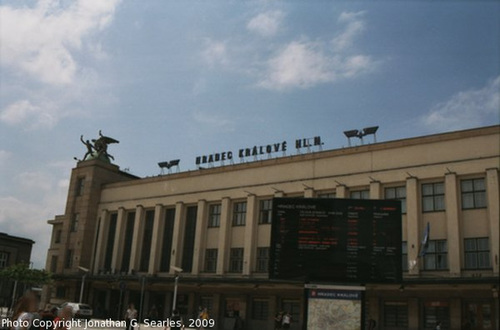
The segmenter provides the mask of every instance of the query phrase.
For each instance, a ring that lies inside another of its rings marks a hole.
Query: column
[[[304,189],[304,197],[307,198],[313,198],[314,196],[314,190],[315,189],[311,188],[308,187]]]
[[[150,257],[148,269],[148,274],[154,274],[158,271],[159,266],[161,251],[161,241],[162,243],[161,237],[163,230],[161,230],[162,224],[161,220],[164,216],[164,208],[162,204],[157,204],[155,207],[154,221],[153,226],[153,232],[152,236]]]
[[[486,169],[486,182],[487,204],[488,218],[489,216],[490,233],[491,261],[493,268],[493,272],[496,277],[499,273],[499,261],[500,256],[498,255],[500,247],[499,244],[499,227],[500,225],[499,220],[500,216],[499,207],[500,194],[499,189],[499,184],[498,169],[496,168]]]
[[[419,311],[419,303],[418,298],[409,298],[408,301],[408,329],[419,329],[419,323],[420,318]]]
[[[378,181],[371,181],[370,184],[370,199],[383,199],[382,188],[382,186],[380,182]]]
[[[207,208],[207,204],[206,200],[199,200],[197,207],[197,214],[196,227],[194,248],[193,257],[192,274],[199,274],[199,272],[203,270],[203,260],[206,238],[207,223],[208,219],[206,208]]]
[[[257,211],[256,213],[257,203],[256,196],[250,193],[247,198],[246,224],[245,229],[244,249],[243,270],[243,275],[250,275],[253,267],[252,267],[257,247],[256,245],[257,227]]]
[[[118,209],[117,220],[116,234],[114,242],[112,259],[111,266],[111,270],[120,270],[120,262],[122,258],[123,246],[123,242],[125,233],[126,221],[126,213],[124,208],[121,207]]]
[[[102,266],[103,255],[105,252],[105,248],[107,228],[108,220],[107,222],[108,216],[108,210],[102,210],[101,215],[99,221],[99,230],[96,238],[97,242],[96,249],[94,264],[94,274],[98,273]]]
[[[129,273],[133,271],[139,269],[139,265],[141,252],[142,242],[142,234],[144,227],[144,220],[143,222],[144,214],[144,207],[141,205],[137,205],[136,210],[134,222],[134,229],[132,241],[131,256],[129,268]]]
[[[171,264],[177,267],[181,267],[181,261],[182,247],[184,228],[182,220],[184,216],[184,206],[183,202],[177,202],[176,207],[173,232],[172,243],[172,251]],[[174,270],[170,268],[170,274],[174,274]]]
[[[229,252],[230,242],[229,242],[231,226],[230,208],[231,200],[227,197],[223,197],[221,204],[221,220],[219,232],[218,257],[216,275],[224,275],[225,265],[229,256]]]
[[[340,184],[336,186],[336,198],[346,198],[347,196],[347,187],[345,185],[341,184]]]
[[[406,182],[407,202],[407,239],[408,261],[416,261],[416,265],[410,265],[409,270],[409,275],[419,275],[419,270],[418,255],[420,242],[419,241],[419,206],[418,183],[418,179],[415,177],[409,177]]]
[[[460,276],[461,268],[460,264],[461,256],[461,248],[459,212],[458,190],[456,173],[447,173],[445,176],[445,196],[447,231],[448,261],[450,276]]]

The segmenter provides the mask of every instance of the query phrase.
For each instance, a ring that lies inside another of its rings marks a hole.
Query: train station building
[[[200,306],[206,307],[217,323],[217,329],[230,329],[236,313],[244,320],[247,329],[272,329],[275,312],[288,311],[292,316],[292,329],[301,329],[304,322],[304,283],[268,279],[272,216],[272,197],[379,199],[396,199],[402,202],[403,282],[395,284],[358,283],[365,287],[365,319],[375,319],[379,329],[433,329],[438,320],[447,328],[457,329],[468,324],[474,329],[495,329],[499,327],[498,302],[500,222],[499,203],[500,125],[342,148],[260,159],[144,178],[137,177],[110,163],[97,159],[79,161],[72,170],[65,212],[48,221],[52,228],[52,237],[45,268],[54,274],[55,284],[44,289],[44,302],[53,304],[79,300],[84,276],[83,301],[92,305],[95,315],[114,318],[121,317],[127,303],[134,302],[145,318],[154,305],[162,318],[168,318],[172,305],[175,271],[169,265],[180,267],[177,307],[186,318],[196,316]],[[418,258],[418,253],[427,223],[430,227],[429,245],[425,257]]]

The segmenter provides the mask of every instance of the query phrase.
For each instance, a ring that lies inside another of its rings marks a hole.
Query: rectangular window
[[[235,202],[233,208],[233,226],[244,226],[246,222],[246,214],[247,202]]]
[[[444,184],[444,183],[440,182],[438,183],[422,184],[422,208],[423,212],[441,211],[445,210]]]
[[[450,329],[450,315],[449,306],[447,302],[436,301],[432,302],[426,302],[424,305],[424,329],[435,329],[438,321],[441,322],[441,329]]]
[[[69,249],[66,252],[65,268],[72,268],[73,262],[73,250]]]
[[[216,272],[217,264],[218,250],[216,249],[206,249],[205,256],[205,272],[210,273],[214,273]]]
[[[269,248],[267,247],[258,247],[257,249],[256,272],[266,273],[268,272],[269,256]]]
[[[231,248],[230,253],[230,259],[229,272],[237,273],[241,273],[243,268],[243,253],[244,249],[242,248]]]
[[[75,187],[76,189],[75,194],[76,192],[76,196],[82,196],[84,191],[85,177],[79,177],[77,180],[76,187]]]
[[[57,267],[58,257],[56,256],[52,256],[51,259],[50,271],[53,273],[56,273],[57,269]]]
[[[317,198],[334,198],[336,197],[336,193],[335,192],[332,192],[328,193],[319,193],[317,196]]]
[[[143,272],[148,272],[151,251],[151,247],[153,231],[155,211],[153,210],[147,210],[145,213],[145,220],[144,231],[142,239],[141,257],[139,270]]]
[[[62,230],[57,230],[55,233],[55,242],[56,244],[61,242],[61,240]]]
[[[9,254],[10,253],[5,252],[1,251],[3,252],[0,252],[0,269],[2,269],[8,266]]]
[[[291,315],[292,319],[292,323],[297,323],[299,320],[301,308],[300,301],[296,300],[283,300],[281,310],[284,311],[288,311]]]
[[[369,190],[360,190],[358,191],[351,191],[350,194],[350,198],[353,199],[369,199],[370,195],[370,194]]]
[[[200,299],[200,304],[202,308],[206,308],[209,314],[210,315],[213,310],[213,296],[202,296]]]
[[[469,238],[464,240],[465,262],[465,269],[491,269],[490,253],[489,242],[489,238],[485,238]]]
[[[384,302],[384,327],[395,327],[408,328],[408,307],[406,302]]]
[[[467,209],[486,208],[486,191],[485,180],[482,178],[478,179],[462,180],[461,185],[462,209]]]
[[[130,264],[131,252],[133,236],[135,220],[136,213],[132,211],[127,213],[127,218],[125,231],[125,235],[123,249],[123,253],[121,267],[121,272],[128,272]]]
[[[430,240],[427,251],[424,257],[424,270],[444,270],[448,269],[447,258],[447,240]]]
[[[79,213],[74,213],[72,216],[70,230],[72,232],[76,232],[78,229],[79,217]]]
[[[402,201],[401,202],[401,210],[404,215],[406,212],[406,188],[405,186],[401,186],[399,187],[393,187],[385,188],[385,199],[389,199]]]
[[[170,264],[172,251],[173,233],[174,228],[175,216],[176,211],[175,208],[168,208],[165,213],[163,236],[161,256],[160,265],[160,272],[169,272],[170,268]]]
[[[56,298],[65,298],[66,294],[66,288],[62,286],[58,286],[56,289]]]
[[[184,241],[182,257],[182,263],[181,267],[184,272],[191,272],[192,268],[195,238],[196,225],[197,215],[197,206],[191,206],[187,207],[186,216],[186,220],[184,236]]]
[[[209,210],[208,227],[218,227],[220,226],[221,208],[221,204],[213,204],[209,206]]]
[[[402,242],[402,270],[405,272],[409,271],[408,270],[408,257],[407,246],[407,242]]]
[[[104,269],[108,272],[111,268],[111,264],[114,244],[116,231],[117,221],[117,213],[114,213],[110,214],[110,219],[109,223],[108,234],[106,238],[106,245],[104,263]]]
[[[269,301],[266,299],[253,299],[252,304],[252,319],[257,320],[268,320],[269,316]]]
[[[270,199],[266,200],[262,200],[259,202],[260,206],[259,217],[259,224],[271,224],[272,218],[272,201],[273,200]]]

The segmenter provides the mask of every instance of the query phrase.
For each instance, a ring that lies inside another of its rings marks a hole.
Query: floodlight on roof
[[[179,171],[179,167],[180,159],[176,159],[174,160],[162,162],[159,162],[158,165],[161,169],[162,173],[160,174],[164,174],[163,172],[165,168],[168,170],[168,173],[171,173],[171,168],[175,166],[177,166],[177,172]]]
[[[374,126],[372,127],[367,127],[363,129],[363,135],[373,135],[374,137],[374,141],[376,144],[376,133],[379,127],[380,126]]]
[[[349,131],[344,131],[345,136],[349,138],[354,137],[358,137],[359,131],[357,130],[347,130]]]
[[[376,133],[379,127],[380,126],[374,126],[370,127],[367,127],[361,130],[352,130],[344,131],[344,135],[348,138],[348,143],[349,147],[351,146],[351,142],[350,138],[355,137],[356,137],[360,139],[362,144],[364,143],[363,138],[364,136],[369,135],[374,135],[374,141],[376,144]]]

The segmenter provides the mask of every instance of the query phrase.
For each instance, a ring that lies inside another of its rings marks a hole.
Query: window
[[[257,255],[256,270],[257,272],[266,273],[268,272],[269,256],[269,248],[267,247],[258,247],[257,250]]]
[[[51,263],[50,270],[52,273],[56,273],[57,269],[57,267],[58,257],[56,256],[52,256],[51,259]]]
[[[165,213],[163,233],[162,250],[161,252],[160,269],[161,272],[168,272],[170,269],[171,254],[172,250],[173,235],[173,231],[175,219],[175,208],[168,208]]]
[[[369,199],[369,194],[370,196],[369,190],[360,190],[358,191],[351,191],[350,194],[350,198],[353,199]]]
[[[385,198],[387,199],[400,200],[401,202],[401,210],[404,215],[406,212],[406,188],[405,186],[401,186],[399,187],[390,187],[385,189]]]
[[[10,253],[5,252],[0,252],[0,269],[6,268],[8,264],[9,254]]]
[[[127,219],[126,224],[124,241],[121,268],[121,272],[128,272],[129,270],[131,254],[132,243],[134,230],[135,217],[136,213],[132,211],[127,213]]]
[[[402,242],[402,270],[405,272],[409,271],[408,270],[408,257],[407,246],[407,242]]]
[[[450,316],[449,305],[447,302],[439,301],[433,301],[431,302],[426,302],[424,305],[424,329],[435,329],[437,321],[441,321],[441,329],[450,329]]]
[[[117,213],[111,213],[110,216],[108,231],[107,236],[106,238],[102,237],[104,238],[102,239],[106,239],[106,244],[104,260],[104,269],[108,271],[111,269],[111,264],[112,260],[115,237],[115,236],[117,224]]]
[[[252,319],[257,320],[268,320],[269,316],[269,301],[266,299],[253,299],[252,304]]]
[[[205,272],[210,273],[215,273],[216,271],[217,264],[218,250],[216,249],[206,249],[205,256]]]
[[[148,271],[151,251],[152,238],[153,234],[154,221],[155,211],[153,210],[148,210],[145,212],[145,216],[144,231],[142,237],[141,260],[140,259],[139,270],[143,272]]]
[[[243,266],[243,253],[244,249],[242,248],[231,248],[230,253],[230,261],[229,272],[238,273],[242,272]]]
[[[69,249],[66,253],[66,257],[65,268],[71,268],[73,264],[73,250]]]
[[[424,270],[444,270],[448,269],[447,260],[447,240],[430,240],[426,253],[424,257]]]
[[[260,202],[259,223],[260,224],[271,224],[272,218],[272,200],[261,200]]]
[[[211,296],[202,296],[200,300],[200,304],[202,308],[206,308],[209,314],[213,311],[213,297]]]
[[[66,288],[62,286],[58,286],[56,289],[56,298],[65,298],[66,294]]]
[[[60,243],[61,241],[62,230],[57,230],[55,234],[55,243]]]
[[[74,213],[72,217],[71,222],[70,231],[72,232],[76,232],[78,228],[79,218],[79,213]]]
[[[84,190],[85,178],[86,177],[80,177],[77,179],[76,188],[76,196],[79,196],[83,195]]]
[[[442,211],[445,209],[444,188],[444,184],[442,182],[438,183],[422,184],[422,206],[423,212]]]
[[[218,227],[220,226],[221,208],[221,204],[213,204],[209,206],[209,212],[208,227]]]
[[[384,302],[384,327],[397,327],[408,328],[408,307],[406,302]]]
[[[186,221],[184,235],[184,239],[181,268],[186,272],[191,272],[192,268],[193,260],[196,227],[197,215],[197,206],[191,206],[187,207],[186,216]]]
[[[244,226],[246,222],[246,211],[247,203],[245,202],[238,202],[234,204],[233,211],[233,226]]]
[[[317,198],[334,198],[336,197],[336,193],[335,192],[332,192],[328,193],[319,193],[317,196]]]
[[[281,310],[283,311],[287,311],[291,314],[292,318],[292,323],[294,323],[298,322],[300,315],[301,308],[300,301],[296,300],[283,300],[282,303]]]
[[[464,240],[465,262],[465,269],[487,269],[491,268],[490,254],[489,243],[489,238],[469,238]]]
[[[462,209],[469,209],[482,208],[486,207],[486,193],[485,180],[482,178],[480,179],[461,180],[461,185]]]

